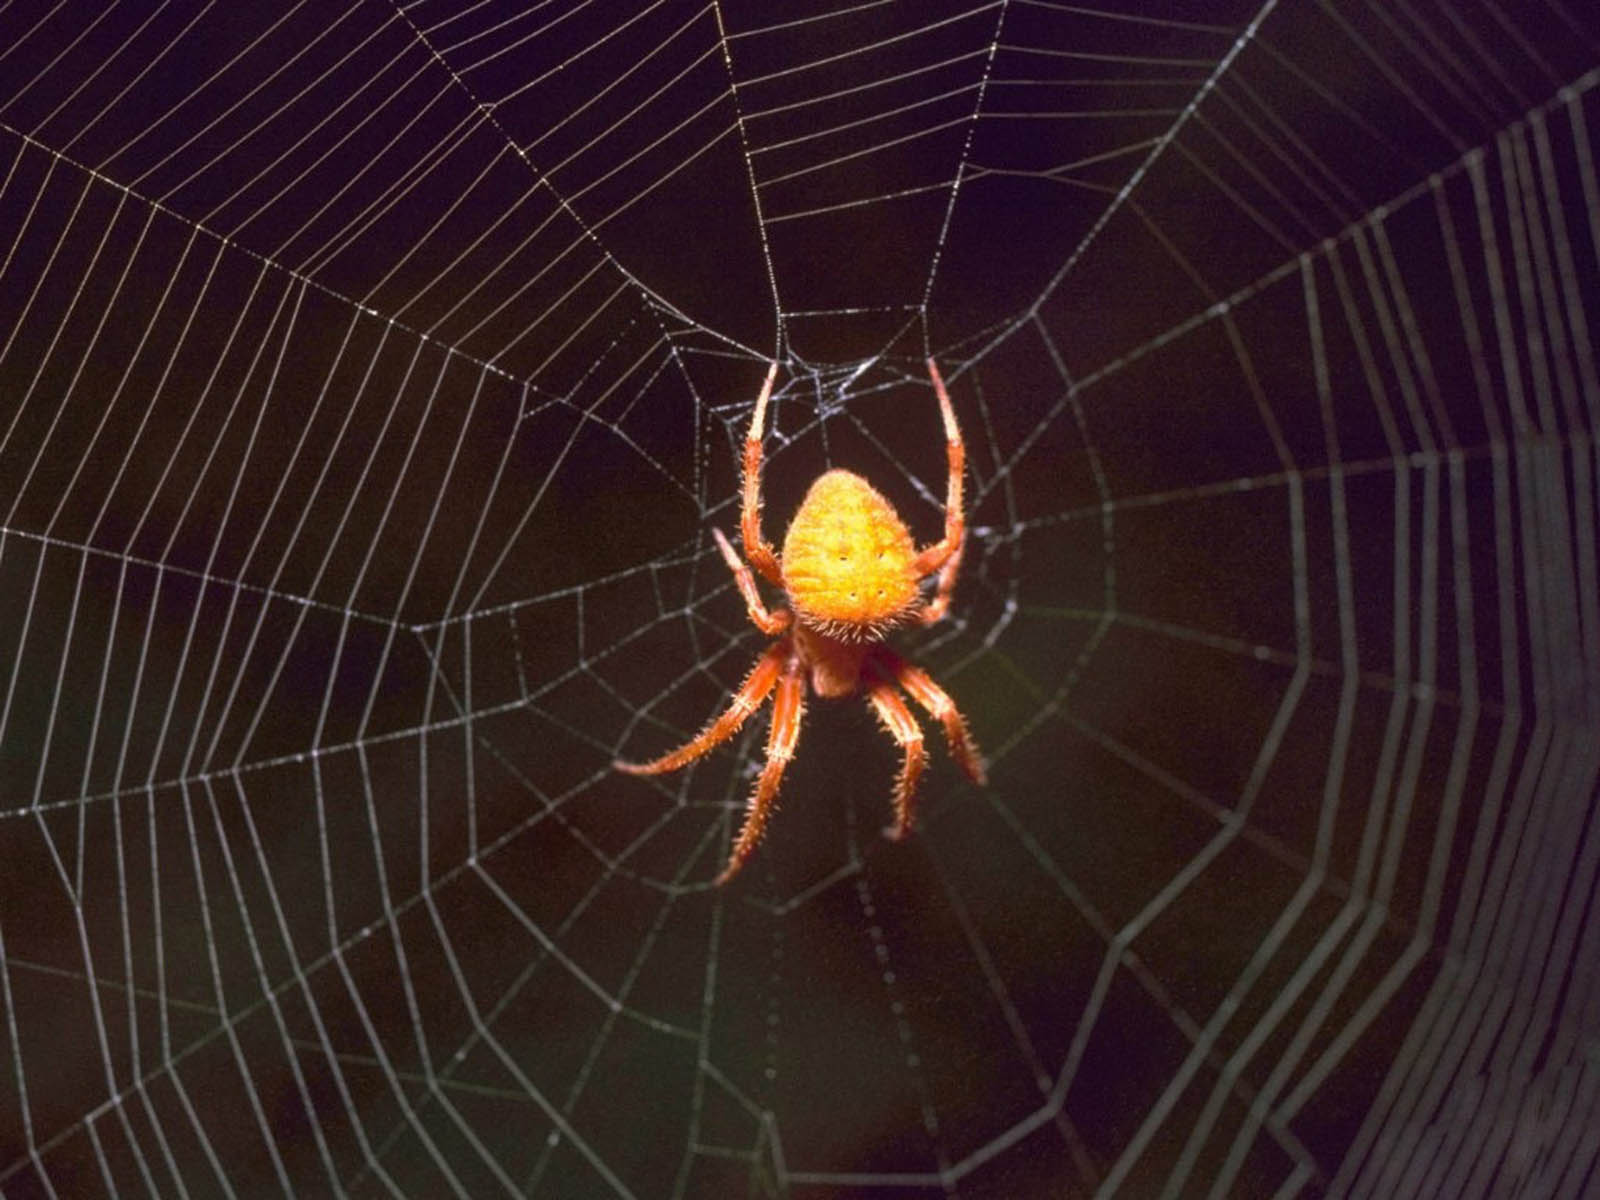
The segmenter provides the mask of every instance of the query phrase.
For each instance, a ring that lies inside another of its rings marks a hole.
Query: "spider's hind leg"
[[[791,617],[789,611],[781,608],[770,612],[762,602],[749,566],[740,561],[726,537],[718,528],[712,527],[712,533],[720,552],[733,575],[737,586],[746,605],[751,622],[765,633],[772,635],[780,633],[789,625]]]
[[[778,362],[772,361],[754,408],[744,447],[741,513],[741,534],[746,558],[757,571],[775,585],[781,585],[782,579],[775,551],[761,533],[760,514],[762,505],[761,494],[762,442],[764,434],[765,413],[778,369]]]
[[[917,557],[914,568],[919,577],[939,570],[940,574],[937,594],[923,618],[928,625],[943,615],[955,583],[966,526],[963,498],[963,477],[965,469],[965,448],[949,395],[934,359],[929,358],[926,365],[936,392],[946,436],[948,472],[944,538],[925,548]]]

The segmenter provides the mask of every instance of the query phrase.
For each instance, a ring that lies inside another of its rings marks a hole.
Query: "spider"
[[[844,469],[829,470],[814,480],[786,532],[780,558],[760,529],[762,445],[765,412],[779,365],[773,362],[760,392],[744,445],[741,532],[746,564],[718,528],[711,531],[757,628],[775,637],[726,708],[700,734],[679,748],[646,763],[615,761],[615,768],[638,776],[670,772],[695,761],[732,736],[775,690],[765,761],[729,859],[715,884],[731,880],[751,857],[771,817],[784,770],[792,757],[802,721],[806,683],[819,698],[841,698],[861,690],[884,727],[901,747],[902,761],[893,796],[894,823],[883,831],[891,840],[903,840],[915,828],[915,791],[926,760],[921,729],[901,695],[900,688],[942,724],[953,759],[976,784],[985,782],[984,766],[965,720],[949,696],[928,674],[883,644],[890,630],[907,623],[933,624],[945,615],[958,574],[965,530],[962,496],[964,447],[949,397],[934,359],[926,364],[938,400],[947,440],[948,485],[943,539],[919,550],[892,504],[862,477]],[[750,568],[784,591],[789,607],[767,610]],[[939,578],[932,599],[922,601],[920,581],[936,572]]]

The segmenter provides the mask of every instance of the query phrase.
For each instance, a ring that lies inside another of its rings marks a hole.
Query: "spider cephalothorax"
[[[684,767],[727,739],[775,691],[766,761],[719,885],[736,875],[758,843],[772,812],[781,777],[798,739],[806,682],[820,698],[837,698],[861,690],[904,753],[894,795],[895,823],[884,832],[898,841],[914,829],[915,790],[926,760],[921,730],[901,695],[901,688],[943,725],[953,757],[971,779],[982,784],[985,775],[977,748],[952,700],[927,674],[882,644],[889,630],[906,623],[932,624],[944,616],[957,577],[965,528],[962,500],[964,449],[949,396],[933,359],[926,360],[946,432],[949,471],[944,538],[919,551],[894,506],[862,477],[839,468],[822,474],[812,485],[787,530],[781,558],[760,532],[760,475],[765,411],[778,369],[773,363],[757,400],[745,445],[741,529],[747,566],[717,528],[712,533],[736,580],[754,625],[779,638],[769,646],[727,708],[687,745],[644,764],[617,761],[616,768],[635,774],[656,774]],[[789,607],[768,612],[756,587],[751,567],[785,592]],[[922,601],[920,581],[937,571],[939,578],[933,599]]]

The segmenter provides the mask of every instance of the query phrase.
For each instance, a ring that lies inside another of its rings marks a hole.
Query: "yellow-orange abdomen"
[[[918,597],[918,581],[912,570],[916,552],[912,537],[891,504],[860,476],[845,470],[831,470],[819,477],[812,485],[790,525],[781,552],[783,578],[790,602],[800,619],[833,636],[848,640],[876,637],[908,612]]]

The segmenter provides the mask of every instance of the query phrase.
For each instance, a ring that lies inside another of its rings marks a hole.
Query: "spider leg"
[[[903,758],[893,797],[895,823],[884,830],[885,836],[896,841],[904,839],[914,828],[916,786],[926,761],[922,732],[914,717],[893,685],[885,680],[868,686],[867,697],[881,722],[902,748]]]
[[[937,587],[934,595],[923,607],[916,618],[922,626],[932,626],[944,617],[948,608],[959,571],[965,548],[963,541],[954,551],[940,570]]]
[[[954,586],[965,529],[963,502],[964,445],[949,396],[934,359],[929,357],[927,367],[937,395],[947,439],[948,481],[944,538],[921,551],[913,564],[918,577],[937,571],[941,571],[936,598],[927,606],[937,614],[923,619],[925,623],[931,623],[942,615]]]
[[[741,511],[741,530],[745,555],[754,569],[775,585],[781,585],[782,580],[774,548],[763,537],[760,526],[762,446],[766,408],[774,383],[779,364],[773,361],[756,403],[743,454],[743,491]]]
[[[732,849],[728,863],[715,881],[716,885],[725,884],[737,874],[758,845],[772,813],[783,774],[793,755],[803,717],[804,668],[797,655],[790,660],[778,682],[767,745],[766,760],[748,805],[745,820]]]
[[[777,634],[787,627],[790,621],[790,614],[785,608],[770,613],[763,603],[758,592],[749,566],[740,560],[727,539],[720,529],[713,527],[712,532],[721,553],[735,578],[737,585],[746,604],[751,621],[766,634]]]
[[[976,784],[985,784],[986,776],[982,757],[962,715],[949,695],[924,670],[907,662],[886,648],[880,647],[874,656],[892,673],[897,683],[922,707],[943,726],[951,755],[967,776]]]
[[[699,758],[732,736],[750,715],[758,709],[772,690],[791,651],[789,639],[782,639],[768,647],[726,709],[690,742],[656,759],[643,763],[614,760],[615,769],[635,775],[659,774],[675,770]]]

